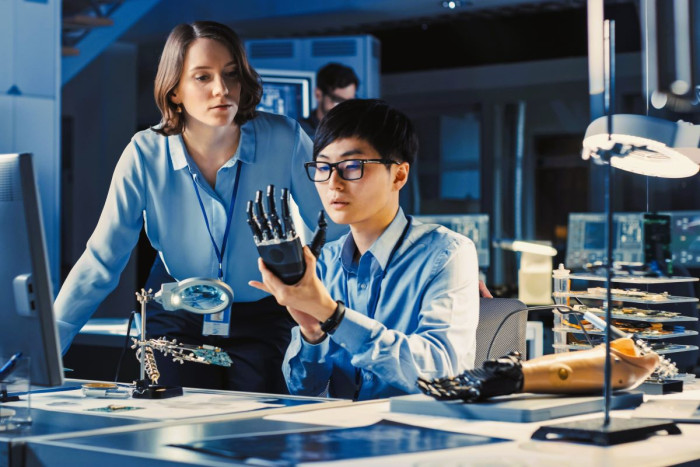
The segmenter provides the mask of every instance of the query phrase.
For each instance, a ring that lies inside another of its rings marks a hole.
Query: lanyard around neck
[[[213,236],[208,219],[198,187],[195,179],[195,175],[188,163],[188,167],[193,184],[210,238],[216,254],[218,262],[218,279],[223,281],[223,257],[225,250],[232,220],[235,201],[237,194],[238,185],[241,169],[242,162],[240,160],[236,162],[236,172],[230,205],[227,214],[227,220],[221,248],[219,248]]]

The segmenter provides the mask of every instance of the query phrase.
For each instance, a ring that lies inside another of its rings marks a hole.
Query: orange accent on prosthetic
[[[600,345],[589,350],[547,355],[528,361],[523,362],[522,367],[524,378],[522,392],[566,394],[584,393],[602,389],[604,376],[605,346]],[[651,374],[658,363],[659,357],[654,353],[640,356],[633,342],[630,338],[621,338],[611,342],[612,385],[613,389],[629,389],[638,386]]]

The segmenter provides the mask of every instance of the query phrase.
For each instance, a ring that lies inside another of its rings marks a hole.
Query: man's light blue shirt
[[[188,167],[192,167],[214,239],[221,250],[233,190],[237,164],[242,164],[230,231],[223,264],[224,280],[234,289],[234,302],[249,302],[263,298],[266,294],[247,285],[248,281],[258,273],[257,264],[258,253],[246,220],[246,203],[269,184],[277,186],[277,197],[282,187],[288,187],[306,224],[313,228],[322,205],[313,183],[309,181],[304,171],[303,162],[311,160],[312,143],[296,121],[285,117],[259,112],[257,117],[242,125],[238,150],[218,172],[213,189],[192,162],[180,135],[163,136],[149,129],[135,134],[117,164],[101,216],[83,254],[73,268],[62,286],[55,305],[62,348],[65,353],[73,338],[108,294],[114,289],[144,226],[151,244],[159,253],[170,275],[179,280],[191,277],[217,277],[219,263],[208,232]],[[329,238],[337,238],[340,230],[334,223],[329,231]],[[236,325],[235,304],[233,305],[231,327]]]
[[[475,352],[475,337],[479,311],[478,264],[476,250],[472,241],[443,227],[407,219],[400,208],[393,221],[357,263],[353,261],[356,249],[351,233],[324,247],[318,263],[318,273],[333,298],[346,304],[345,316],[336,330],[319,344],[310,344],[302,337],[298,326],[292,329],[292,340],[286,354],[283,370],[291,394],[316,395],[327,393],[331,397],[367,399],[386,397],[417,392],[416,381],[419,376],[427,378],[453,376],[473,367]],[[398,242],[398,247],[391,258],[392,251]]]

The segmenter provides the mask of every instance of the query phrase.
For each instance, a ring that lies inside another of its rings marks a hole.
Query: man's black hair
[[[337,63],[329,63],[323,67],[317,72],[316,81],[316,87],[321,90],[322,93],[327,95],[331,94],[333,90],[346,87],[353,84],[359,89],[359,80],[353,69],[347,66]]]
[[[313,157],[315,161],[321,151],[336,140],[355,137],[366,141],[380,154],[381,158],[413,164],[418,150],[418,139],[411,121],[405,114],[391,107],[383,101],[374,99],[353,99],[341,103],[331,109],[321,122],[314,138]]]

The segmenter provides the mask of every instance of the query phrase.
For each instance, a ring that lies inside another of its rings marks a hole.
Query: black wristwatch
[[[328,334],[332,334],[339,325],[344,317],[345,311],[345,306],[343,301],[336,300],[337,306],[334,313],[324,322],[320,322],[320,326],[322,331]]]

